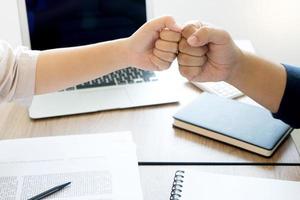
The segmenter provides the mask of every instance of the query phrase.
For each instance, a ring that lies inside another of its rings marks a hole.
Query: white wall
[[[300,1],[298,0],[208,0],[153,0],[154,10],[154,16],[169,14],[173,15],[182,23],[188,20],[195,19],[201,19],[213,23],[226,29],[237,39],[249,39],[253,42],[258,54],[274,60],[278,62],[283,62],[300,65]],[[18,18],[17,0],[0,0],[0,38],[8,41],[15,46],[21,44],[21,39]]]
[[[17,1],[15,0],[0,0],[0,39],[8,41],[11,45],[16,46],[21,44],[21,39],[19,21],[18,14]]]
[[[293,64],[300,66],[300,0],[154,0],[154,11],[156,16],[169,13],[174,16],[182,22],[193,19],[200,19],[222,27],[229,31],[236,39],[250,39],[253,43],[257,53],[263,56],[274,60],[278,62],[283,62]]]

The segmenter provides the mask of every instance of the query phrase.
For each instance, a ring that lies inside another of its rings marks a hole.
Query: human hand
[[[215,81],[228,81],[233,75],[235,70],[239,65],[242,56],[242,52],[235,44],[231,37],[226,31],[194,21],[185,26],[182,32],[182,39],[179,44],[179,49],[178,62],[180,66],[180,73],[190,81],[198,81],[202,82]]]
[[[131,36],[128,40],[128,48],[129,52],[128,55],[131,65],[141,68],[145,70],[163,70],[168,69],[175,58],[176,58],[178,50],[178,43],[181,37],[181,28],[178,26],[173,18],[169,16],[165,16],[150,21],[146,23]]]

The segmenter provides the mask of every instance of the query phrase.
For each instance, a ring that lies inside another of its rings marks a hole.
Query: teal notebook
[[[247,104],[233,100],[206,93],[202,93],[201,96],[174,115],[174,126],[183,129],[223,142],[239,147],[264,156],[271,156],[276,149],[284,139],[292,130],[290,126],[277,119],[274,119],[269,111],[263,108]]]

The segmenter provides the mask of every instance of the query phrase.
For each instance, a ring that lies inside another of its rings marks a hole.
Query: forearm
[[[113,41],[78,47],[49,50],[41,52],[38,58],[36,70],[36,81],[35,94],[41,94],[56,91],[88,81],[109,73],[131,65],[128,61],[128,56],[127,39],[122,39]]]
[[[269,61],[252,54],[243,51],[240,64],[236,68],[228,82],[238,88],[247,95],[274,113],[278,111],[282,97],[283,96],[286,84],[286,72],[283,66]]]

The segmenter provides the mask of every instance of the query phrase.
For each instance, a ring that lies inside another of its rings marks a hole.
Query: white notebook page
[[[181,200],[284,200],[299,200],[300,188],[300,182],[286,181],[270,179],[254,178],[250,177],[234,176],[225,175],[208,173],[204,173],[197,171],[189,170],[185,170],[184,180],[183,185],[183,190]]]

